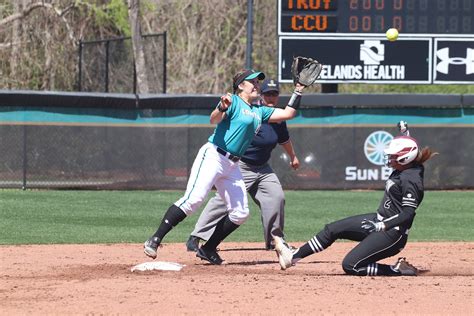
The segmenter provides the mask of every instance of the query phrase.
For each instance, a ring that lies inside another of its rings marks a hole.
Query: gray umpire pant
[[[283,189],[278,178],[268,163],[260,166],[254,166],[241,161],[239,164],[244,181],[248,192],[252,198],[259,207],[261,211],[261,218],[265,242],[265,247],[269,249],[272,242],[272,236],[284,237],[283,231],[284,227],[284,209],[285,201]],[[217,192],[214,197],[210,199],[200,216],[191,235],[198,237],[204,240],[208,240],[214,231],[215,226],[220,219],[227,215],[228,211],[224,201]]]

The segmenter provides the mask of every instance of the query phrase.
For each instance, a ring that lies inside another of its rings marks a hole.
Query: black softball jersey
[[[410,229],[415,216],[415,211],[422,201],[424,194],[424,188],[423,184],[424,174],[424,169],[423,165],[419,164],[403,171],[394,170],[386,182],[384,195],[377,211],[378,215],[378,219],[384,222],[387,230],[396,227],[400,229]]]

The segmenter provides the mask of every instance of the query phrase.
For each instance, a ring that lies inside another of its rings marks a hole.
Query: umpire
[[[283,238],[285,197],[280,181],[268,163],[271,153],[278,143],[282,146],[290,158],[290,166],[296,170],[299,166],[299,162],[289,135],[286,122],[262,124],[249,147],[238,163],[248,192],[260,209],[266,250],[274,249],[273,236]],[[227,213],[226,204],[217,192],[209,201],[199,218],[186,244],[188,251],[197,251],[201,241],[208,240],[212,234],[216,225]],[[279,84],[273,80],[265,80],[261,88],[262,104],[271,107],[277,106],[279,98]]]

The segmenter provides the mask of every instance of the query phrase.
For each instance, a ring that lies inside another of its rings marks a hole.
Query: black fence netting
[[[99,42],[92,44],[83,44],[80,55],[79,72],[79,85],[78,87],[79,91],[100,92],[104,92],[108,90],[107,77],[107,71],[106,67],[107,63],[107,42]],[[133,73],[128,77],[133,79]]]
[[[166,189],[184,189],[196,153],[212,132],[212,128],[195,127],[124,127],[71,126],[1,126],[2,139],[0,149],[3,153],[0,169],[0,187],[18,188],[22,187],[39,188]],[[346,128],[333,131],[326,128],[290,128],[291,137],[301,165],[297,171],[291,170],[287,154],[280,148],[275,149],[270,162],[285,188],[300,189],[379,189],[388,175],[387,167],[372,164],[364,154],[363,147],[367,137],[373,132],[373,128]],[[425,186],[432,188],[445,189],[474,187],[474,168],[470,162],[474,148],[466,129],[438,128],[436,139],[431,138],[433,128],[417,128],[417,139],[424,139],[424,144],[436,149],[442,153],[427,163]],[[464,150],[450,156],[449,148],[454,139]]]
[[[106,94],[54,94],[7,92],[0,95],[0,188],[70,188],[113,189],[184,189],[195,157],[199,149],[207,140],[215,127],[209,123],[209,115],[219,96],[143,97],[137,106],[134,95],[114,97]],[[383,158],[380,153],[387,141],[397,134],[396,123],[401,118],[409,118],[412,134],[424,146],[430,146],[440,154],[426,163],[425,184],[428,189],[474,189],[474,144],[472,137],[474,126],[474,107],[455,107],[459,99],[453,98],[451,106],[442,97],[434,96],[446,106],[429,104],[422,107],[384,106],[362,107],[357,105],[321,107],[303,104],[298,117],[288,124],[291,138],[301,165],[297,172],[290,168],[287,153],[279,146],[274,150],[270,163],[286,189],[381,189],[390,171],[383,164]],[[308,96],[305,102],[319,102],[317,97],[313,100]],[[384,96],[380,100],[394,101]]]
[[[136,76],[131,38],[118,38],[105,40],[81,42],[79,52],[79,59],[78,90],[86,92],[136,93]],[[149,84],[150,93],[166,93],[166,33],[162,34],[154,34],[142,36],[143,49],[146,66],[146,73]]]
[[[173,188],[183,187],[193,158],[189,153],[197,150],[197,141],[209,134],[209,129],[167,128],[102,127],[88,126],[29,126],[1,126],[2,140],[0,147],[8,155],[3,155],[0,170],[0,187],[59,188]]]

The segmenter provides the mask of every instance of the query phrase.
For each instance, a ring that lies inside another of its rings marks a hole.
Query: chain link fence
[[[196,152],[211,132],[211,128],[190,129],[186,127],[167,128],[159,127],[103,126],[52,126],[25,125],[21,126],[1,126],[2,139],[0,148],[3,152],[0,169],[0,188],[71,188],[94,189],[119,189],[130,188],[141,189],[156,188],[171,189],[184,187]],[[181,140],[177,144],[176,139]]]
[[[134,61],[132,45],[132,41],[130,37],[117,38],[93,41],[81,41],[79,47],[78,84],[77,82],[78,91],[91,92],[132,93],[136,93],[136,73],[134,65]],[[149,84],[150,93],[166,93],[166,33],[157,34],[143,35],[142,38],[146,69],[146,73]]]
[[[46,126],[29,125],[25,126],[0,126],[2,154],[0,169],[0,188],[57,188],[80,189],[184,189],[196,154],[212,132],[213,127],[167,126]],[[364,156],[363,143],[375,128],[342,128],[332,131],[327,128],[293,128],[289,127],[295,150],[300,160],[300,167],[296,172],[290,168],[288,155],[279,147],[273,152],[270,164],[278,175],[283,186],[288,189],[379,189],[383,187],[385,167],[372,165]],[[417,137],[430,146],[443,153],[428,162],[425,182],[426,188],[445,189],[474,187],[474,170],[469,159],[473,152],[473,146],[468,137],[468,129],[452,128],[437,128],[443,135],[430,143],[433,128],[416,128]],[[457,156],[446,155],[451,139],[465,149]]]

